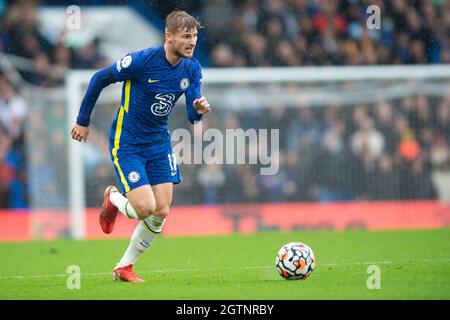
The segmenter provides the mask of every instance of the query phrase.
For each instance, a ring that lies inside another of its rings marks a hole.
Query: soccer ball
[[[282,246],[278,252],[275,261],[277,270],[284,279],[291,280],[306,280],[315,268],[315,257],[311,248],[305,244],[300,242],[291,242]]]

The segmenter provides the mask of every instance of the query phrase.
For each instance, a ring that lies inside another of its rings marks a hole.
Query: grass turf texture
[[[316,231],[284,233],[272,232],[249,235],[235,235],[223,237],[159,238],[148,252],[141,257],[136,266],[136,272],[148,282],[135,284],[112,281],[111,271],[128,244],[128,240],[76,241],[61,241],[26,243],[0,243],[0,299],[209,299],[420,299],[450,299],[450,229],[429,231],[376,232],[358,231],[334,232],[330,231]],[[317,258],[316,269],[307,281],[288,281],[281,278],[276,271],[274,263],[276,253],[283,244],[292,241],[301,241],[311,246]],[[69,290],[66,286],[67,277],[66,270],[69,265],[78,265],[81,270],[81,290]],[[381,271],[381,290],[368,290],[367,285],[368,267],[373,264],[378,265]]]

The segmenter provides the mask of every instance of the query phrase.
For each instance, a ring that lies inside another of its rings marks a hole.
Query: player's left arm
[[[209,112],[211,108],[209,103],[204,96],[201,95],[201,80],[202,76],[200,66],[198,66],[195,71],[192,81],[189,87],[185,92],[186,98],[186,104],[187,114],[189,121],[193,124],[197,121],[201,121],[203,115]]]

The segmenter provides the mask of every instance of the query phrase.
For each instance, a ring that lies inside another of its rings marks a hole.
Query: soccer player
[[[133,266],[141,254],[146,251],[161,231],[168,215],[173,193],[173,184],[181,183],[181,175],[171,145],[170,135],[167,129],[168,116],[180,96],[185,93],[187,116],[191,123],[201,120],[203,115],[210,111],[210,104],[201,94],[201,67],[197,60],[192,58],[196,44],[198,31],[202,26],[195,18],[183,11],[176,10],[166,17],[165,42],[163,46],[155,47],[132,53],[108,67],[96,72],[93,76],[83,99],[76,122],[71,131],[72,138],[80,142],[87,139],[89,132],[90,117],[101,90],[110,84],[124,80],[121,104],[110,130],[110,153],[122,192],[113,186],[106,187],[99,220],[102,229],[106,234],[112,233],[118,211],[130,219],[140,220],[132,236],[127,250],[113,271],[115,279],[130,282],[139,282],[144,281],[133,272]]]

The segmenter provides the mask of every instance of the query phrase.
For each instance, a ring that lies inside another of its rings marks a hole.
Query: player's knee
[[[156,209],[156,205],[154,203],[142,201],[132,205],[140,219],[145,219],[150,216],[150,215],[155,213]]]
[[[166,206],[162,206],[164,207],[157,208],[154,214],[156,216],[164,219],[168,216],[169,212],[169,207],[168,205]]]

